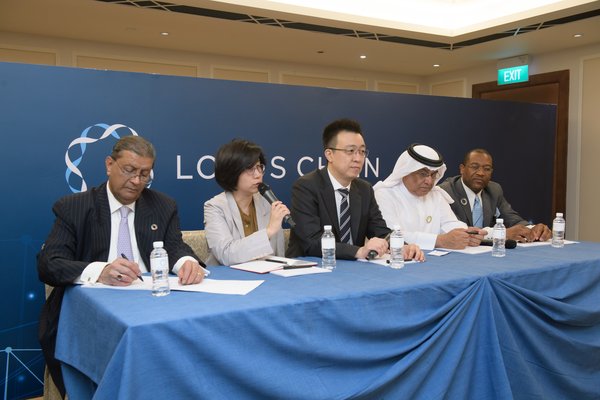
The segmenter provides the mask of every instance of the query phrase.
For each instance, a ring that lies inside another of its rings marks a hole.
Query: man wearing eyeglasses
[[[458,220],[450,207],[452,200],[445,191],[435,186],[445,173],[446,167],[440,154],[434,149],[428,146],[420,144],[412,144],[401,155],[395,165],[393,172],[383,181],[378,182],[374,187],[375,195],[383,216],[389,226],[399,225],[404,232],[405,240],[415,243],[424,249],[442,248],[457,249],[463,249],[469,246],[478,246],[486,232],[473,227],[469,228],[464,222]]]
[[[493,169],[493,162],[491,154],[486,149],[475,149],[468,152],[465,156],[463,162],[460,166],[460,175],[449,178],[440,185],[455,201],[451,206],[456,216],[465,223],[484,228],[487,232],[485,237],[490,237],[496,218],[504,218],[504,224],[507,228],[507,238],[521,242],[544,241],[551,238],[551,231],[545,224],[530,225],[514,210],[504,197],[502,188],[498,183],[491,181]]]
[[[286,253],[287,257],[310,256],[321,257],[321,237],[324,225],[331,225],[336,239],[336,258],[341,259],[365,259],[372,250],[381,256],[389,250],[386,238],[390,231],[382,217],[374,197],[372,187],[368,182],[358,178],[368,154],[360,125],[355,121],[343,119],[330,123],[324,130],[322,137],[327,166],[307,174],[297,180],[292,189],[292,207],[291,214],[297,226],[291,230],[289,245]],[[404,257],[422,261],[424,256],[421,250],[416,245],[407,245],[404,249]]]
[[[148,189],[155,158],[155,151],[152,144],[139,136],[128,136],[121,139],[114,145],[112,154],[104,160],[108,182],[88,191],[63,197],[54,204],[55,223],[38,256],[38,272],[40,280],[54,288],[47,300],[40,318],[40,340],[49,370],[58,389],[64,394],[60,363],[54,359],[54,349],[60,309],[65,288],[74,283],[100,283],[117,286],[127,286],[141,279],[141,273],[148,271],[150,266],[149,256],[155,241],[163,241],[169,256],[169,268],[178,275],[182,284],[200,283],[207,272],[190,247],[182,241],[176,204],[174,200],[156,191]]]

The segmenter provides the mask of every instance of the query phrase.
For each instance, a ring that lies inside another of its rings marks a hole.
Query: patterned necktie
[[[483,214],[482,210],[481,203],[478,197],[476,195],[472,211],[473,226],[481,228],[483,227]]]
[[[117,257],[121,257],[121,254],[124,254],[127,258],[129,260],[133,261],[133,255],[132,251],[130,233],[128,223],[128,215],[131,210],[125,206],[120,207],[121,218],[119,228],[118,240],[117,245]]]
[[[340,229],[340,241],[344,243],[349,243],[351,238],[350,233],[351,230],[350,213],[348,198],[349,192],[347,189],[338,189],[338,191],[342,196],[339,213]]]

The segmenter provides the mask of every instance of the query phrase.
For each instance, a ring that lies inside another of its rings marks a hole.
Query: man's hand
[[[403,250],[403,256],[405,260],[407,260],[411,259],[415,261],[422,262],[425,260],[425,256],[423,252],[418,245],[414,244],[405,244]]]
[[[463,249],[469,246],[478,246],[485,235],[487,231],[474,227],[470,227],[466,229],[462,228],[456,228],[447,233],[438,235],[436,240],[435,247],[453,249]]]
[[[355,256],[358,259],[363,259],[367,258],[369,252],[372,250],[376,251],[380,257],[388,251],[388,243],[386,239],[375,237],[368,240],[366,244],[363,247],[359,248]]]
[[[186,260],[178,271],[179,283],[183,285],[196,284],[200,283],[204,278],[204,271],[201,267],[197,261]]]
[[[127,286],[136,280],[141,273],[138,264],[123,258],[118,258],[106,266],[101,273],[98,279],[98,281],[104,284],[116,286]]]
[[[506,229],[506,238],[514,240],[520,242],[530,242],[534,241],[534,236],[532,230],[523,225],[518,224]]]
[[[540,223],[535,225],[535,226],[531,228],[531,231],[533,235],[533,240],[536,241],[545,241],[551,239],[552,235],[552,231],[544,224]]]

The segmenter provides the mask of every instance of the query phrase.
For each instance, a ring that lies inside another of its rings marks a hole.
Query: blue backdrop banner
[[[0,126],[3,144],[0,148],[0,172],[4,188],[1,197],[0,253],[2,312],[0,327],[0,348],[6,359],[0,359],[0,375],[6,399],[40,394],[43,363],[37,340],[37,320],[44,297],[44,288],[37,278],[35,257],[53,222],[51,206],[59,197],[98,185],[106,179],[104,161],[118,137],[135,134],[147,137],[157,148],[153,188],[168,194],[178,200],[182,229],[203,229],[203,203],[221,191],[213,177],[215,152],[222,144],[234,138],[246,138],[264,147],[268,162],[265,180],[285,203],[289,203],[291,185],[299,176],[324,165],[321,137],[322,129],[333,120],[344,116],[361,122],[370,154],[361,176],[373,183],[387,176],[401,152],[410,144],[416,142],[432,145],[442,152],[448,166],[447,176],[458,174],[458,166],[465,152],[474,147],[488,148],[494,157],[494,180],[500,182],[514,208],[531,221],[550,223],[555,127],[555,106],[544,105],[289,86],[154,75],[0,63]]]

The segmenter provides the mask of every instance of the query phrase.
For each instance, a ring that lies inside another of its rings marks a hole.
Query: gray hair
[[[111,156],[113,159],[117,159],[122,151],[130,151],[136,154],[141,157],[150,158],[154,160],[156,158],[156,154],[154,146],[147,140],[140,136],[135,136],[126,136],[118,140],[114,146],[112,150]]]

